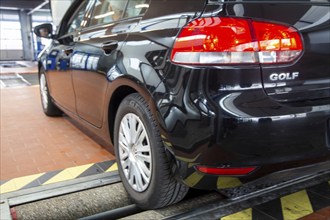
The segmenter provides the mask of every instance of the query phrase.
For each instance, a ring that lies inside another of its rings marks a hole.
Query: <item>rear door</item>
[[[105,97],[108,84],[108,79],[113,71],[117,70],[116,65],[117,61],[121,59],[122,55],[120,50],[128,34],[137,24],[143,12],[143,8],[147,7],[144,0],[119,0],[100,0],[96,2],[93,12],[90,16],[89,27],[82,30],[79,36],[78,41],[75,46],[72,59],[72,67],[73,82],[76,98],[76,102],[77,112],[80,117],[97,127],[102,127],[104,111],[107,109]]]

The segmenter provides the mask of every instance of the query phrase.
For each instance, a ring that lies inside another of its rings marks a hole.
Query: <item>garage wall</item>
[[[52,0],[50,1],[52,12],[53,21],[55,26],[58,26],[66,11],[72,3],[72,0],[62,0],[60,1],[56,0]]]
[[[23,60],[23,50],[5,50],[1,49],[0,54],[0,59],[1,61],[12,60]]]
[[[38,39],[33,33],[33,27],[40,24],[45,23],[52,23],[52,19],[51,14],[49,10],[39,11],[29,14],[28,11],[8,10],[0,9],[0,36],[1,40],[0,45],[0,60],[4,61],[9,60],[35,60],[37,53],[37,41],[41,41],[42,45],[47,45],[48,42],[47,39]]]
[[[0,52],[1,50],[0,56],[0,60],[20,60],[24,59],[23,47],[21,30],[21,26],[19,16],[19,11],[9,10],[0,10]]]

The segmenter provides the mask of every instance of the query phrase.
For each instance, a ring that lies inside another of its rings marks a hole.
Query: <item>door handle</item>
[[[102,48],[105,54],[109,55],[113,50],[117,49],[118,45],[118,41],[110,41],[106,42],[102,44]]]
[[[71,54],[72,52],[73,54],[73,48],[66,48],[68,49],[64,49],[63,51],[67,56]]]

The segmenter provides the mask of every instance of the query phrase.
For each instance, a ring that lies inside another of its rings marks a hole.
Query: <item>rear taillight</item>
[[[286,63],[291,62],[298,58],[304,49],[300,35],[296,29],[283,25],[265,22],[254,21],[250,19],[209,17],[211,18],[199,18],[184,26],[176,39],[172,49],[171,58],[172,62],[182,64],[199,64],[203,65],[212,64],[238,64],[261,63]]]

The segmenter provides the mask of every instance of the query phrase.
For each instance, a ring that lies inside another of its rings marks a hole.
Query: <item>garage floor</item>
[[[16,67],[12,68],[4,67],[0,68],[2,84],[0,92],[1,98],[1,167],[0,177],[1,181],[10,179],[39,173],[52,171],[91,163],[95,163],[114,159],[114,156],[97,144],[68,121],[66,117],[60,117],[54,118],[46,117],[42,111],[39,94],[39,85],[33,85],[37,83],[37,77],[35,64],[31,63],[23,63],[28,68]],[[8,80],[8,74],[22,76],[28,83],[19,83],[18,81]]]

